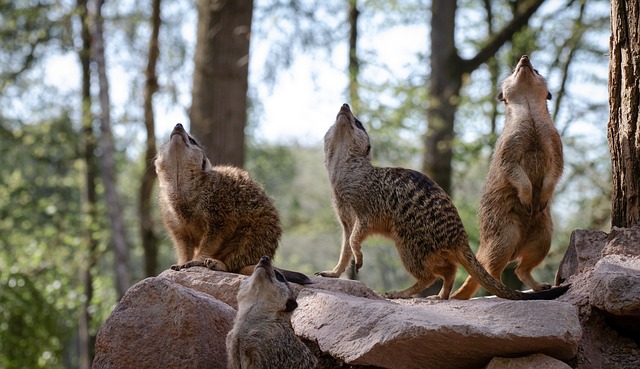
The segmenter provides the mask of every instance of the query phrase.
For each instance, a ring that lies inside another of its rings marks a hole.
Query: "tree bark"
[[[161,23],[160,10],[161,0],[153,0],[152,4],[151,35],[149,43],[149,51],[148,62],[145,73],[146,79],[144,94],[144,115],[146,134],[145,166],[139,191],[139,201],[140,235],[144,251],[145,271],[146,276],[155,276],[157,271],[158,257],[158,238],[156,234],[152,214],[152,193],[156,177],[154,159],[157,153],[156,146],[155,125],[153,105],[153,96],[158,88],[156,66],[159,55],[159,31]]]
[[[192,94],[192,104],[189,114],[192,134],[207,148],[209,158],[213,164],[227,164],[242,167],[244,163],[244,130],[247,118],[247,97],[250,35],[253,9],[253,0],[224,1],[220,0],[197,0],[198,18],[194,74]]]
[[[611,155],[613,178],[611,219],[612,226],[623,227],[629,227],[640,224],[640,117],[639,113],[640,103],[640,61],[637,57],[640,53],[640,6],[637,0],[611,0],[611,29],[609,75],[609,94],[610,116],[608,124],[608,139]]]
[[[532,0],[522,3],[511,21],[487,40],[484,47],[479,50],[475,56],[467,60],[461,58],[458,54],[454,36],[455,26],[456,1],[446,0],[432,0],[431,33],[431,68],[427,114],[428,126],[425,138],[425,151],[423,161],[423,171],[441,186],[447,193],[451,194],[451,180],[454,134],[455,115],[459,102],[463,78],[472,72],[496,54],[499,49],[519,30],[528,24],[528,20],[545,0]]]
[[[105,189],[106,205],[111,227],[111,243],[114,252],[117,296],[119,301],[131,284],[131,273],[129,267],[129,249],[126,241],[122,208],[117,192],[116,181],[116,172],[114,154],[115,150],[114,146],[110,120],[109,84],[106,74],[106,67],[103,32],[103,21],[101,11],[105,0],[96,0],[95,9],[96,14],[93,20],[93,30],[92,34],[93,46],[92,51],[97,67],[99,88],[100,120],[101,133],[99,144],[101,151],[100,159],[101,159],[102,178]]]
[[[84,168],[85,174],[83,204],[82,208],[84,222],[83,226],[85,230],[85,255],[79,272],[84,296],[81,305],[78,328],[79,338],[79,369],[90,369],[93,359],[93,339],[90,332],[91,320],[90,308],[93,295],[93,283],[92,272],[97,264],[97,251],[99,242],[95,234],[96,228],[98,223],[97,208],[98,197],[96,187],[99,170],[94,153],[96,149],[96,138],[93,132],[91,106],[91,77],[90,66],[91,44],[87,7],[87,0],[77,0],[78,15],[81,26],[82,47],[79,52],[82,76],[81,109]]]

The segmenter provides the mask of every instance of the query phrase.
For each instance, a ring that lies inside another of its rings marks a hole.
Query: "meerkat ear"
[[[549,91],[547,95],[547,100],[551,100],[552,99],[552,95]]]
[[[298,306],[298,305],[295,299],[291,298],[287,300],[284,312],[291,312],[295,310]]]
[[[498,94],[497,98],[499,101],[503,101],[504,102],[505,100],[503,94],[503,93],[501,90],[499,94]]]

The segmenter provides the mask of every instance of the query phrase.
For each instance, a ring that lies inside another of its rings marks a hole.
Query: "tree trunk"
[[[441,186],[447,193],[451,194],[451,179],[453,148],[455,134],[454,130],[455,114],[458,106],[463,77],[471,73],[481,65],[494,56],[497,52],[518,30],[527,25],[528,21],[544,0],[531,0],[520,3],[512,20],[499,31],[490,36],[484,45],[473,58],[467,60],[463,59],[458,55],[454,37],[455,25],[455,14],[457,7],[456,1],[448,0],[432,0],[431,33],[431,67],[427,116],[428,126],[425,138],[425,151],[423,161],[423,171]]]
[[[640,103],[640,62],[638,58],[640,51],[639,19],[640,15],[640,6],[637,0],[611,0],[611,25],[609,79],[609,94],[610,116],[608,124],[608,139],[611,155],[613,178],[611,219],[612,217],[612,226],[623,227],[629,227],[640,224],[640,117],[639,113]]]
[[[106,76],[106,68],[103,31],[103,21],[101,13],[104,0],[96,0],[95,9],[96,14],[92,21],[94,26],[92,36],[93,46],[92,51],[97,66],[99,89],[100,117],[101,136],[99,142],[101,153],[101,162],[102,176],[106,198],[106,205],[111,227],[111,243],[114,251],[116,282],[116,288],[118,299],[122,297],[131,284],[131,273],[129,267],[129,249],[126,241],[122,209],[116,187],[116,171],[115,166],[113,136],[110,123],[110,111],[109,88],[108,80]]]
[[[152,29],[149,45],[149,53],[146,71],[146,80],[144,94],[144,116],[146,132],[145,168],[139,191],[139,201],[140,235],[144,251],[145,269],[145,276],[156,276],[158,260],[158,238],[156,234],[151,210],[153,186],[156,178],[154,159],[157,153],[156,146],[155,126],[153,106],[153,96],[158,88],[156,66],[159,55],[159,45],[158,40],[161,21],[160,12],[161,0],[153,0],[151,25]]]
[[[79,369],[90,369],[93,358],[93,339],[90,332],[91,318],[90,308],[93,295],[93,285],[92,272],[97,264],[97,251],[99,242],[95,234],[96,227],[98,223],[97,208],[98,199],[96,185],[99,170],[94,153],[96,149],[96,138],[94,134],[92,124],[93,118],[91,112],[91,76],[90,68],[91,40],[87,10],[87,0],[78,0],[77,5],[81,28],[82,47],[79,53],[82,77],[82,90],[81,101],[83,144],[83,154],[85,170],[85,184],[82,210],[84,215],[85,243],[85,255],[79,271],[84,296],[82,300],[78,326],[79,332]]]
[[[451,193],[451,179],[452,147],[454,135],[454,124],[455,114],[458,104],[462,75],[454,38],[455,16],[457,6],[456,1],[446,0],[432,0],[431,39],[431,69],[428,100],[429,104],[427,112],[428,127],[425,139],[425,148],[423,170],[428,175],[448,193]]]
[[[356,114],[360,111],[359,84],[360,65],[357,53],[358,31],[358,20],[360,13],[357,0],[349,0],[348,22],[350,30],[349,41],[349,61],[348,65],[349,79],[349,103]]]
[[[197,0],[198,18],[194,74],[192,94],[192,104],[189,114],[192,134],[207,148],[209,158],[213,164],[227,164],[242,167],[244,163],[244,130],[247,118],[247,100],[249,53],[253,0],[220,1],[216,0]]]

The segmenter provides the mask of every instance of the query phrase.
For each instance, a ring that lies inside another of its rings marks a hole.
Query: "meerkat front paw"
[[[320,272],[313,273],[317,276],[325,277],[330,278],[337,278],[341,275],[332,271],[322,271]]]
[[[216,271],[227,271],[226,265],[221,261],[216,259],[210,258],[206,258],[203,263],[206,268]]]
[[[401,291],[397,291],[393,290],[395,291],[390,291],[386,293],[385,292],[385,297],[389,299],[402,299],[409,298],[412,296],[406,296],[406,294]]]

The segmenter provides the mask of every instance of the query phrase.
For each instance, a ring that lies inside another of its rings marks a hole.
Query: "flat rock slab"
[[[555,301],[512,301],[496,298],[475,299],[468,301],[434,301],[418,299],[398,301],[374,300],[308,288],[301,291],[298,297],[299,308],[294,313],[292,321],[296,334],[318,343],[320,349],[350,364],[375,366],[389,368],[476,368],[484,366],[495,356],[517,357],[535,353],[542,353],[560,360],[568,360],[575,356],[582,333],[576,308],[571,304]]]

